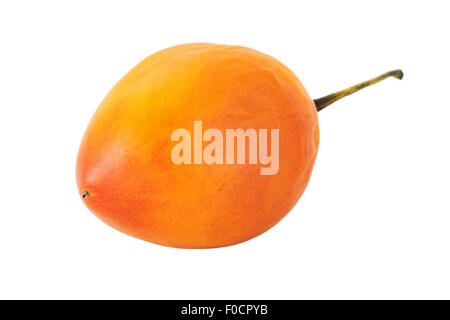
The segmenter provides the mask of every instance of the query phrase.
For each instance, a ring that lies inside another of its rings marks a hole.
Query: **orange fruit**
[[[318,150],[319,134],[316,106],[294,73],[273,57],[245,47],[200,43],[175,46],[158,52],[143,60],[117,83],[101,104],[91,120],[82,140],[77,161],[77,181],[80,194],[88,208],[101,220],[120,231],[140,239],[167,246],[182,248],[211,248],[232,245],[251,239],[272,227],[290,211],[299,199],[307,186]],[[273,153],[271,163],[261,155],[264,129],[266,133],[266,157]],[[244,153],[239,151],[239,138],[238,129],[244,134]],[[236,136],[227,136],[227,130],[235,130]],[[279,141],[271,140],[277,131]],[[214,141],[217,148],[206,148]],[[190,133],[183,137],[175,132]],[[179,156],[178,162],[173,160],[173,156]],[[265,175],[261,168],[268,168]]]

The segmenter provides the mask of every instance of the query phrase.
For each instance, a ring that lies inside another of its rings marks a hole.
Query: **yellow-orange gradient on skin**
[[[211,248],[232,245],[251,239],[272,227],[292,209],[306,188],[315,160],[319,142],[317,112],[314,103],[294,73],[274,58],[254,50],[243,47],[199,43],[175,46],[153,54],[141,62],[116,84],[101,104],[92,119],[82,140],[77,161],[77,182],[80,195],[84,195],[83,201],[94,214],[109,225],[129,235],[158,244],[181,248]],[[171,151],[175,143],[171,141],[171,133],[178,128],[185,128],[193,132],[193,123],[197,120],[202,121],[204,129],[215,128],[223,132],[227,129],[279,129],[279,171],[273,175],[260,175],[260,165],[242,164],[226,164],[176,165],[171,160]]]

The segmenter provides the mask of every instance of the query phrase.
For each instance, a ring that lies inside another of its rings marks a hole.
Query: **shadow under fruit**
[[[248,240],[268,230],[284,217],[298,201],[307,186],[318,150],[319,136],[317,112],[336,100],[390,76],[401,79],[404,74],[398,69],[350,88],[313,101],[294,73],[274,58],[246,47],[196,43],[175,46],[155,53],[141,62],[119,81],[104,99],[91,120],[82,140],[77,161],[77,181],[80,194],[87,207],[104,222],[127,234],[153,243],[180,248],[211,248],[232,245]],[[279,169],[275,175],[260,175],[260,164],[174,164],[171,160],[172,141],[171,134],[177,127],[191,130],[195,120],[201,120],[204,128],[215,128],[223,132],[227,129],[279,129]]]

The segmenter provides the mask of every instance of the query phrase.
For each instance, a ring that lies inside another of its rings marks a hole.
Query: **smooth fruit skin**
[[[114,86],[96,111],[82,139],[77,162],[77,180],[80,196],[85,189],[90,193],[83,201],[94,214],[109,225],[129,235],[154,243],[177,248],[211,248],[232,245],[248,240],[268,230],[284,217],[296,203],[306,188],[316,156],[319,142],[317,113],[314,103],[294,73],[272,57],[246,47],[199,43],[174,46],[151,55],[134,68]],[[171,160],[171,150],[176,143],[171,141],[171,133],[178,128],[186,128],[193,134],[193,120],[203,121],[203,132],[209,128],[218,128],[224,133],[226,129],[249,128],[279,129],[279,169],[276,175],[260,175],[262,165],[174,164]]]

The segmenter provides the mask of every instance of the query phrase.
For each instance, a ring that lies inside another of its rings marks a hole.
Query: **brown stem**
[[[315,100],[314,101],[317,111],[321,110],[340,99],[364,88],[374,84],[382,80],[392,76],[398,79],[403,79],[403,71],[399,69],[387,72],[379,76],[348,88]]]

